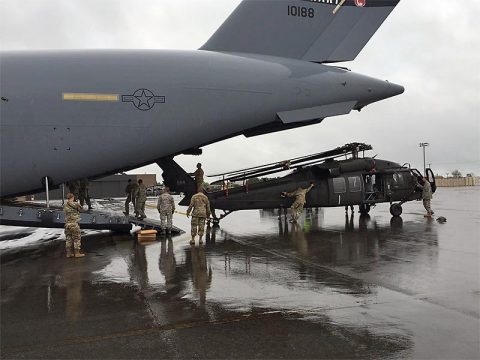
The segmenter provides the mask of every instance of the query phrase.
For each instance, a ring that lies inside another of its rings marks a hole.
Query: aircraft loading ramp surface
[[[122,201],[114,199],[95,200],[95,210],[85,211],[80,214],[81,218],[79,223],[81,229],[110,230],[115,232],[128,233],[132,229],[132,225],[139,226],[145,229],[151,229],[160,230],[160,223],[158,220],[148,219],[139,220],[132,216],[125,216],[121,211],[124,205]],[[5,225],[29,227],[58,228],[63,228],[65,223],[65,218],[63,208],[57,204],[47,208],[37,204],[24,203],[16,205],[0,205],[0,225]],[[172,234],[182,234],[184,231],[174,226],[172,228]]]

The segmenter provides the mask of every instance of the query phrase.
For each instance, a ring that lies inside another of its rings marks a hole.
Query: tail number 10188
[[[287,12],[288,16],[300,17],[307,18],[314,18],[315,16],[315,12],[313,8],[310,8],[298,6],[288,6],[287,8]]]

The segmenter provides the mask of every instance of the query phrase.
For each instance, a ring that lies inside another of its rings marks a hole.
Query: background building
[[[136,183],[140,179],[142,179],[144,184],[148,187],[152,187],[157,184],[156,175],[154,174],[120,174],[118,175],[113,175],[98,179],[89,182],[89,192],[90,198],[112,198],[125,197],[125,188],[129,179]],[[50,199],[55,200],[62,199],[62,187],[50,191]],[[42,200],[46,199],[46,194],[43,192],[32,195],[35,200]],[[68,187],[65,187],[65,194],[68,193]],[[32,198],[27,196],[27,201]]]

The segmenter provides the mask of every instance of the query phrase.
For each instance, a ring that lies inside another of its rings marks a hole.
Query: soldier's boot
[[[75,250],[74,257],[76,258],[80,258],[85,256],[86,255],[79,250]]]
[[[75,256],[74,255],[71,251],[67,250],[66,253],[66,258],[70,258]]]
[[[201,235],[199,238],[199,245],[203,245],[203,240]]]
[[[195,244],[195,238],[193,235],[192,238],[190,241],[190,245],[194,246]]]

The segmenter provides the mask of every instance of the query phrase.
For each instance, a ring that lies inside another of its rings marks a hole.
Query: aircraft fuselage
[[[0,151],[0,197],[36,192],[42,188],[42,179],[48,176],[55,186],[79,178],[94,177],[131,169],[189,149],[241,134],[247,130],[275,122],[289,125],[342,114],[371,103],[403,92],[403,87],[334,67],[297,60],[256,55],[230,54],[202,51],[77,51],[55,52],[8,52],[0,54],[1,96],[0,106],[1,128]]]

